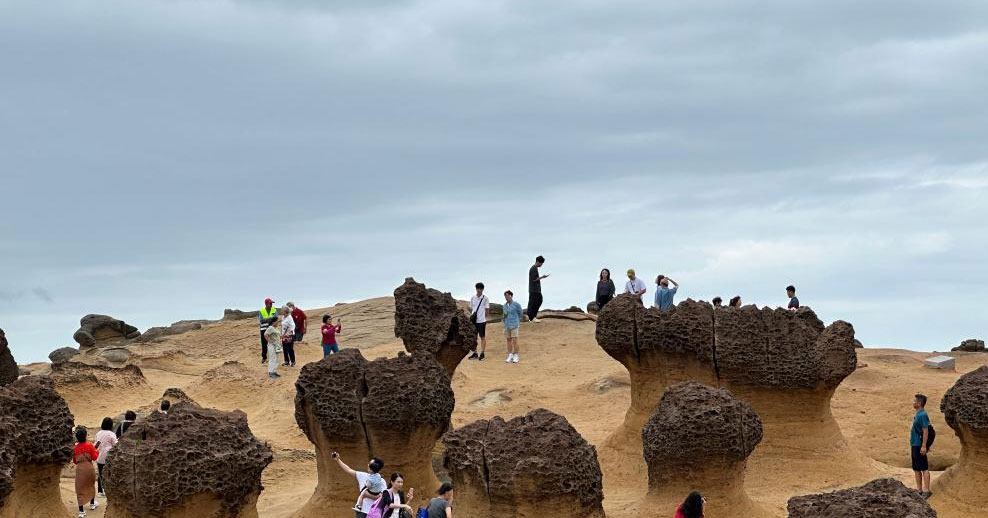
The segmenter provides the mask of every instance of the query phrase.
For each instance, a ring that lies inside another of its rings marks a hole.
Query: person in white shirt
[[[646,293],[647,289],[645,282],[638,278],[634,269],[628,269],[627,274],[629,280],[625,286],[625,293],[635,295],[639,297],[639,299]]]
[[[283,365],[287,367],[295,366],[294,338],[295,336],[296,326],[291,314],[291,308],[287,307],[281,309],[282,316],[281,327],[281,337],[284,354],[284,361]]]
[[[483,361],[485,358],[485,352],[487,344],[486,337],[486,322],[487,312],[489,308],[489,299],[484,294],[485,285],[479,281],[475,286],[477,294],[470,299],[471,320],[475,326],[478,335],[480,339],[479,354],[475,350],[468,359]]]

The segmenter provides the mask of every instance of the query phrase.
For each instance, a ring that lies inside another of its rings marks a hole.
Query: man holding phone
[[[526,312],[530,322],[536,323],[540,321],[536,318],[543,301],[541,286],[541,280],[549,277],[549,274],[541,275],[539,270],[545,262],[545,258],[541,255],[536,258],[535,263],[529,270],[529,300]]]

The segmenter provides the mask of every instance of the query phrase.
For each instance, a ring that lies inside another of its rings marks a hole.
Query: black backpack
[[[928,428],[928,433],[927,442],[926,446],[928,450],[932,447],[936,437],[936,433],[934,428],[932,424]]]

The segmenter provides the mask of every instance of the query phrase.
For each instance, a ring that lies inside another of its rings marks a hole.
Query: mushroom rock
[[[988,367],[983,366],[962,376],[944,395],[941,401],[940,409],[947,423],[954,431],[961,443],[961,450],[958,462],[946,470],[933,484],[933,502],[939,510],[942,504],[958,508],[957,514],[976,516],[988,516],[988,494],[983,490],[988,483]]]
[[[7,340],[2,329],[0,329],[0,387],[10,384],[19,377],[19,369],[9,349]]]
[[[683,382],[667,389],[654,413],[644,427],[641,433],[648,473],[648,492],[642,501],[641,508],[675,508],[690,491],[698,490],[708,499],[707,514],[718,516],[770,517],[772,513],[751,500],[744,490],[745,469],[748,457],[763,438],[762,421],[751,405],[734,397],[729,390],[710,387],[696,382]]]
[[[458,307],[454,298],[448,293],[442,293],[437,290],[428,288],[423,284],[415,282],[413,278],[407,278],[404,284],[395,289],[395,336],[402,340],[407,351],[413,354],[424,352],[433,356],[444,366],[451,375],[462,359],[472,350],[476,349],[476,332],[466,311]]]
[[[10,518],[30,516],[67,517],[68,513],[61,499],[59,484],[63,466],[71,460],[74,443],[72,434],[73,418],[65,401],[58,393],[50,377],[30,376],[18,380],[0,389],[0,518]]]
[[[80,329],[74,333],[73,338],[82,348],[98,346],[127,339],[133,339],[139,337],[140,333],[137,328],[122,321],[109,316],[91,314],[83,317],[80,321]]]
[[[355,499],[356,481],[342,472],[331,457],[332,452],[338,452],[343,460],[356,469],[363,470],[371,456],[379,456],[386,463],[383,473],[400,472],[417,488],[438,487],[439,483],[432,467],[432,452],[438,439],[447,431],[454,406],[454,396],[449,372],[430,355],[400,353],[397,358],[382,358],[368,362],[357,349],[345,349],[339,353],[303,366],[296,384],[295,417],[299,426],[316,448],[318,484],[310,500],[293,516],[297,518],[322,517],[351,517],[353,512],[349,508]],[[421,491],[420,496],[427,496],[428,491]]]
[[[793,497],[788,501],[788,518],[840,518],[857,517],[880,518],[937,518],[937,513],[919,493],[906,487],[902,482],[891,478],[872,480],[863,486],[828,493]]]
[[[249,428],[246,414],[239,411],[228,412],[180,403],[172,407],[167,415],[156,413],[134,424],[111,451],[107,460],[106,488],[108,502],[106,518],[135,518],[149,516],[165,518],[257,518],[256,501],[262,489],[261,474],[273,458],[270,448],[255,437]]]
[[[623,423],[603,445],[605,468],[613,467],[637,474],[644,468],[639,459],[640,431],[666,388],[680,382],[694,380],[716,387],[728,388],[736,397],[749,403],[758,413],[764,426],[764,442],[752,458],[754,467],[763,466],[758,459],[772,457],[764,465],[767,476],[772,476],[771,466],[785,461],[790,463],[831,461],[844,480],[868,477],[872,468],[851,452],[830,410],[830,400],[839,383],[857,368],[853,326],[840,320],[826,327],[811,310],[759,309],[754,306],[714,308],[706,302],[687,300],[669,309],[645,308],[635,296],[621,295],[606,305],[598,317],[596,335],[599,346],[629,370],[632,401]],[[620,457],[611,462],[612,449]]]
[[[457,506],[470,510],[470,515],[485,518],[501,518],[555,516],[604,518],[602,484],[602,476],[595,449],[563,417],[545,409],[537,409],[524,416],[505,421],[497,416],[489,420],[480,420],[446,434],[443,439],[445,447],[443,462],[455,485]]]

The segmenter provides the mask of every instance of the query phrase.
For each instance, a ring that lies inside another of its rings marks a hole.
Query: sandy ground
[[[271,381],[260,363],[256,321],[246,320],[217,323],[151,344],[132,346],[132,362],[141,366],[147,379],[147,386],[124,388],[100,386],[60,387],[78,423],[95,428],[104,416],[116,416],[125,410],[142,408],[159,398],[167,387],[180,387],[201,405],[247,412],[253,432],[272,446],[276,458],[263,474],[264,487],[257,508],[263,518],[287,518],[308,499],[316,483],[314,450],[294,421],[294,382],[301,364],[321,359],[317,333],[311,333],[297,349],[298,368],[282,368],[283,378]],[[478,419],[499,415],[508,418],[542,407],[564,415],[591,444],[601,444],[622,420],[630,400],[627,371],[595,345],[593,321],[544,320],[536,324],[524,323],[521,332],[521,364],[505,364],[503,339],[497,325],[492,325],[487,362],[463,361],[453,378],[456,401],[453,424],[458,427]],[[907,443],[913,393],[922,392],[930,396],[930,414],[939,434],[930,465],[940,470],[957,461],[960,445],[938,411],[940,398],[961,374],[986,363],[988,354],[958,354],[958,373],[925,369],[920,362],[930,354],[891,349],[859,349],[860,368],[843,383],[835,395],[831,408],[850,446],[875,467],[873,471],[912,483]],[[752,498],[784,517],[786,500],[795,495],[847,487],[862,481],[837,480],[825,464],[796,472],[755,451],[748,464],[746,489]],[[326,310],[344,319],[341,347],[358,347],[367,358],[395,355],[403,347],[393,336],[393,300],[381,298],[309,312],[313,330]],[[635,504],[646,490],[646,479],[604,472],[605,511],[612,518],[637,517]],[[67,510],[75,509],[70,467],[63,477],[62,494]],[[940,514],[944,518],[964,518],[988,515],[986,511],[975,514]],[[88,515],[102,518],[104,506]],[[32,371],[44,371],[44,366],[34,364]],[[363,459],[345,459],[358,465]]]

